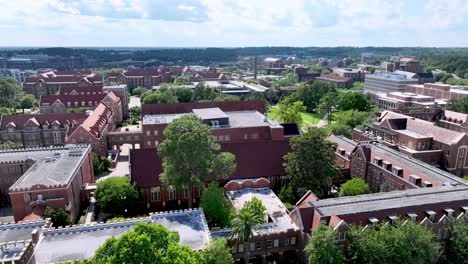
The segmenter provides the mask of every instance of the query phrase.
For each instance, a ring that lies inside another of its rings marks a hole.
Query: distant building
[[[115,74],[110,75],[107,80],[111,85],[120,84],[126,84],[128,89],[131,90],[137,87],[144,87],[150,89],[155,86],[159,85],[164,82],[169,82],[171,74],[170,69],[158,68],[143,68],[141,69],[129,69],[121,73]]]
[[[39,219],[47,206],[56,209],[63,208],[70,216],[73,223],[81,213],[81,193],[87,183],[93,183],[95,180],[93,170],[93,162],[91,156],[91,148],[79,146],[74,147],[66,146],[66,147],[4,151],[0,152],[0,177],[9,180],[2,183],[2,193],[8,193],[15,220],[15,222],[27,217],[31,220],[31,215],[36,215]],[[5,186],[9,191],[4,192]]]
[[[392,72],[400,70],[401,71],[411,72],[416,73],[420,73],[424,72],[424,68],[419,62],[416,58],[407,57],[403,57],[390,62],[384,62],[383,65],[386,70],[387,71]]]
[[[405,75],[401,74],[390,73],[384,72],[378,72],[371,75],[366,75],[364,85],[364,89],[370,93],[374,94],[380,92],[395,92],[397,91],[404,92],[407,85],[418,84],[418,79],[409,78]]]
[[[375,58],[375,54],[373,53],[362,53],[361,56],[361,63],[365,63],[373,61]]]
[[[265,58],[264,63],[264,68],[269,69],[277,69],[281,68],[281,69],[285,67],[285,62],[281,58],[277,58],[267,57],[269,58]]]
[[[345,77],[341,77],[337,75],[333,74],[325,74],[323,73],[319,75],[321,76],[315,78],[315,80],[316,80],[327,83],[336,85],[339,88],[351,88],[353,85],[353,81],[351,78]]]
[[[122,111],[123,118],[129,117],[129,105],[128,90],[127,85],[123,84],[119,85],[115,85],[103,86],[103,91],[106,92],[112,92],[121,99]]]
[[[36,71],[28,70],[8,69],[1,69],[0,72],[0,78],[12,78],[16,80],[17,82],[21,84],[22,83],[29,77],[34,75],[38,73]]]
[[[409,78],[418,79],[418,83],[420,84],[429,83],[434,83],[435,81],[433,74],[430,72],[419,72],[417,73],[406,71],[397,70],[393,72],[397,74],[402,74],[407,76],[407,78]]]
[[[439,83],[426,83],[424,84],[412,84],[405,87],[405,91],[408,92],[415,93],[421,95],[425,95],[434,97],[436,99],[448,100],[453,99],[459,99],[468,96],[468,91],[466,86],[453,86],[445,84]]]
[[[23,84],[23,89],[26,93],[33,94],[37,98],[44,96],[53,95],[57,94],[62,87],[71,86],[102,86],[102,80],[96,76],[89,70],[78,70],[74,71],[52,71],[40,73],[37,77],[30,77],[25,80]]]
[[[354,81],[364,81],[365,76],[364,71],[350,68],[333,68],[333,73],[341,77],[350,78]]]

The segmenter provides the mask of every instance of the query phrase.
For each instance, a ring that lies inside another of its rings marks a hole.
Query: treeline
[[[453,52],[437,54],[430,54],[421,56],[421,60],[423,65],[425,65],[427,70],[440,69],[448,72],[449,73],[453,73],[462,78],[468,78],[468,51],[464,50],[461,52]]]
[[[244,48],[194,48],[172,49],[145,49],[131,48],[125,49],[121,48],[117,49],[110,48],[106,49],[102,48],[48,48],[9,50],[3,50],[2,55],[11,56],[21,54],[41,54],[53,56],[60,56],[67,57],[84,55],[95,59],[99,62],[121,61],[122,60],[131,59],[139,61],[154,60],[162,64],[169,64],[177,62],[177,64],[190,63],[194,62],[199,63],[211,63],[232,62],[243,56],[252,56],[257,55],[261,56],[292,55],[302,58],[309,57],[320,57],[341,58],[345,57],[360,58],[361,54],[367,52],[373,53],[377,55],[410,55],[419,57],[432,56],[435,54],[459,54],[468,54],[468,49],[464,48],[422,48],[400,47],[248,47]]]

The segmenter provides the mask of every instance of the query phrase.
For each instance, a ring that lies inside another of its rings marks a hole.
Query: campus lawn
[[[303,125],[314,125],[318,124],[322,117],[317,113],[300,112],[303,120]],[[267,113],[268,118],[278,121],[279,121],[278,112],[278,108],[273,106],[274,107],[270,107]]]

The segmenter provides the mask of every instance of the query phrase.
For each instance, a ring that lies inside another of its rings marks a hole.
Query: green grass
[[[319,123],[322,117],[317,113],[315,113],[301,112],[301,116],[303,120],[303,126],[310,125],[315,125]],[[276,107],[270,107],[267,113],[267,117],[271,119],[275,120],[279,122],[278,108]]]

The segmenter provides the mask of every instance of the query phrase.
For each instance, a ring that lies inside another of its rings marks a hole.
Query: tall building
[[[405,75],[401,74],[390,73],[384,72],[378,72],[371,75],[366,75],[364,85],[364,89],[370,93],[373,94],[380,92],[386,92],[405,91],[406,85],[418,84],[418,79],[409,78]]]

